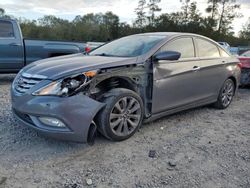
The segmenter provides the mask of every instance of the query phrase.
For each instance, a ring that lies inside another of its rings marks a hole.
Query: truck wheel
[[[121,141],[127,139],[133,135],[138,129],[142,123],[144,112],[143,107],[143,103],[141,97],[136,93],[130,90],[121,88],[117,88],[111,90],[104,94],[103,99],[102,97],[102,102],[106,103],[106,106],[99,113],[97,118],[98,130],[107,138],[114,141]]]
[[[235,85],[232,79],[227,79],[224,83],[220,91],[217,101],[214,105],[216,108],[220,109],[224,109],[228,107],[231,103],[233,99],[235,91]]]

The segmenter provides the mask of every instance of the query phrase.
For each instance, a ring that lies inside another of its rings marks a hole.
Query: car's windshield
[[[134,35],[132,36],[124,37],[120,39],[114,41],[102,46],[99,48],[91,52],[90,53],[89,55],[97,56],[97,55],[101,56],[105,56],[126,57],[134,57],[139,56],[146,53],[150,50],[158,43],[166,37],[167,36],[155,35]]]
[[[249,57],[250,57],[250,51],[248,51],[244,53],[243,52],[242,56]]]

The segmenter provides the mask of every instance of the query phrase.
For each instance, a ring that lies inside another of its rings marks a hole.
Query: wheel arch
[[[103,80],[98,83],[95,87],[100,88],[101,90],[106,92],[112,89],[117,88],[123,88],[131,90],[135,92],[138,92],[138,87],[136,83],[136,80],[132,78],[128,77],[120,76],[113,76],[115,77],[110,77]]]
[[[234,82],[235,88],[234,90],[236,91],[237,90],[237,86],[238,86],[237,80],[234,76],[231,76],[227,78],[230,79]]]

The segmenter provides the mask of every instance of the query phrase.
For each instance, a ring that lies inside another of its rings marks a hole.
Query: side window
[[[199,57],[204,57],[213,58],[220,57],[220,55],[218,47],[210,42],[202,39],[197,38],[196,41],[197,44]]]
[[[181,53],[181,58],[191,58],[195,57],[194,45],[193,42],[192,38],[188,38],[183,38],[177,39],[173,41],[170,42],[161,48],[160,51],[176,51]]]
[[[221,58],[222,57],[230,57],[230,55],[226,52],[224,51],[226,50],[220,49]]]
[[[14,32],[13,27],[11,22],[7,21],[0,21],[0,38],[5,38],[14,37]]]

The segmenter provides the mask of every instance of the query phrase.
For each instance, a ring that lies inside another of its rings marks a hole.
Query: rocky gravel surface
[[[11,83],[15,75],[0,75],[0,187],[8,188],[56,187],[68,188],[97,187],[103,188],[114,187],[148,188],[155,187],[179,187],[228,188],[239,187],[250,188],[250,88],[240,89],[238,96],[227,110],[217,110],[210,107],[203,107],[175,114],[145,125],[131,138],[122,142],[111,142],[101,136],[97,138],[94,146],[58,141],[40,136],[34,131],[26,127],[18,125],[12,116],[9,91]]]

